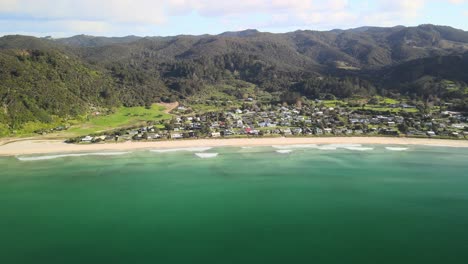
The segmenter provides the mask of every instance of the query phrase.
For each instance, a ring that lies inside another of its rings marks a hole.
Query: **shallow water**
[[[156,152],[146,151],[100,155],[60,156],[52,155],[0,158],[0,263],[325,263],[468,263],[468,149],[461,148],[341,145],[238,148],[220,148]]]

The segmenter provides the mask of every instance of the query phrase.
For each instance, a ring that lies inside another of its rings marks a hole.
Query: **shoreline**
[[[289,145],[316,144],[318,145],[327,144],[358,144],[381,145],[417,145],[447,147],[468,147],[468,140],[425,139],[413,138],[372,137],[325,137],[309,138],[305,137],[297,138],[289,138],[280,137],[276,138],[244,138],[222,139],[202,139],[190,140],[168,141],[134,142],[95,144],[67,144],[60,140],[26,140],[13,142],[0,146],[0,156],[13,156],[22,155],[45,154],[74,153],[105,151],[126,151],[135,150],[158,149],[188,148],[197,147],[242,147],[249,146],[253,147],[258,146]]]

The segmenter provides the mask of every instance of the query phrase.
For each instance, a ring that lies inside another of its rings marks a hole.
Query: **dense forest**
[[[206,88],[234,84],[239,80],[254,85],[265,92],[281,94],[280,100],[294,101],[296,97],[304,96],[313,99],[368,97],[378,94],[391,97],[404,96],[422,100],[442,100],[454,102],[459,109],[467,110],[468,56],[468,32],[444,26],[422,25],[417,27],[400,27],[384,28],[370,27],[347,30],[319,31],[299,31],[281,34],[262,33],[255,30],[228,32],[218,35],[160,37],[137,37],[107,38],[80,35],[64,39],[38,38],[23,36],[7,36],[0,38],[0,122],[3,128],[14,129],[29,121],[51,122],[53,117],[65,118],[82,115],[95,108],[109,108],[117,106],[148,106],[155,102],[182,100],[198,94]]]

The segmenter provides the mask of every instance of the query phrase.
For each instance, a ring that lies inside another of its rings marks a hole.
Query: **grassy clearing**
[[[343,101],[339,100],[322,100],[321,103],[322,104],[326,107],[336,107],[340,105],[344,105],[347,104]]]
[[[89,134],[99,133],[110,130],[114,130],[120,128],[140,125],[148,121],[157,121],[171,118],[171,115],[164,113],[165,107],[153,103],[152,108],[148,109],[144,107],[119,107],[114,113],[104,116],[90,117],[88,121],[80,124],[74,125],[64,133],[79,136]]]
[[[351,107],[352,110],[367,110],[385,112],[397,113],[402,112],[415,113],[419,111],[415,108],[398,108],[384,107],[376,105],[365,105],[367,106],[359,107]]]
[[[190,106],[194,111],[196,113],[200,113],[213,112],[220,111],[224,109],[222,106],[211,105],[201,104],[191,104]]]
[[[384,97],[378,96],[379,103],[391,105],[392,104],[399,104],[399,101],[391,98]]]

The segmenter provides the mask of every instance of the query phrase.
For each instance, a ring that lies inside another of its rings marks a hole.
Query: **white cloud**
[[[388,14],[391,13],[398,17],[402,16],[406,18],[410,18],[417,17],[424,7],[427,1],[425,0],[380,0],[380,13]]]
[[[170,11],[175,14],[186,14],[192,12],[207,16],[221,16],[251,13],[262,13],[275,14],[279,12],[292,12],[293,14],[297,12],[304,12],[322,10],[332,11],[333,10],[343,10],[348,4],[348,0],[334,0],[323,2],[325,1],[309,0],[290,0],[286,1],[282,0],[246,0],[230,1],[208,0],[169,0],[167,6]]]
[[[0,7],[0,13],[7,13],[11,15],[18,15],[27,16],[35,18],[72,20],[84,20],[117,22],[138,23],[160,24],[164,22],[164,10],[162,5],[157,3],[159,1],[143,0],[135,0],[131,1],[125,0],[82,0],[78,1],[72,0],[63,0],[59,1],[51,0],[1,0]]]
[[[14,21],[16,31],[12,32],[5,32],[1,35],[16,34],[20,34],[42,36],[46,35],[61,36],[68,36],[71,34],[79,34],[102,35],[111,32],[116,32],[119,28],[105,22],[97,21],[68,20],[62,20],[60,21],[55,20],[51,21]],[[12,27],[12,22],[9,20],[0,20],[0,28],[7,30]]]
[[[417,24],[425,15],[425,8],[429,5],[436,2],[463,6],[468,0],[364,0],[360,1],[340,0],[321,1],[317,0],[212,0],[0,0],[0,23],[4,31],[14,27],[16,31],[31,32],[33,28],[40,32],[74,32],[92,34],[122,32],[122,28],[128,33],[136,31],[148,33],[155,32],[154,28],[169,28],[182,19],[185,23],[192,18],[196,17],[224,25],[226,30],[241,28],[279,29],[284,28],[312,28],[316,29],[347,28],[366,25],[383,26],[391,26],[399,24]],[[200,28],[193,31],[210,31],[210,28]],[[7,23],[1,23],[1,20],[8,21]],[[191,25],[183,27],[189,29]]]

